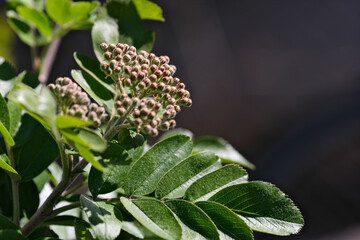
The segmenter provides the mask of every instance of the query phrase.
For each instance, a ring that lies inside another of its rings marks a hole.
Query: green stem
[[[62,198],[64,199],[70,195],[76,192],[88,184],[88,182],[86,179],[85,181],[80,183],[80,184],[75,186],[64,194],[63,194]]]
[[[71,204],[70,204],[59,208],[54,210],[50,216],[48,217],[53,217],[63,212],[76,208],[80,207],[80,202],[76,202]]]
[[[20,213],[19,194],[19,183],[12,175],[11,178],[12,193],[13,211],[13,222],[18,226],[19,226],[20,220]],[[14,157],[12,147],[10,147],[6,145],[6,147],[9,159],[10,159],[11,166],[15,169],[16,169]]]

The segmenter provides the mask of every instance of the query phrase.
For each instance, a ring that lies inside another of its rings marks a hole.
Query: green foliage
[[[190,239],[253,239],[252,230],[278,235],[289,235],[299,232],[304,223],[300,212],[285,194],[269,183],[257,181],[248,181],[248,174],[244,168],[254,169],[254,165],[248,161],[232,146],[222,138],[206,137],[194,140],[194,134],[187,129],[176,129],[165,134],[152,146],[147,144],[146,126],[134,123],[137,117],[124,115],[117,109],[124,107],[125,112],[141,104],[137,120],[144,121],[150,116],[144,108],[155,111],[155,105],[150,101],[163,96],[154,94],[151,98],[145,92],[137,94],[135,87],[121,87],[125,77],[100,70],[100,64],[104,59],[103,51],[99,47],[100,43],[125,43],[136,47],[138,51],[152,49],[155,33],[146,30],[143,20],[164,21],[161,8],[149,0],[111,0],[100,6],[98,1],[42,0],[7,0],[7,21],[20,39],[32,47],[33,53],[42,50],[42,54],[33,56],[34,74],[23,72],[17,75],[11,65],[0,56],[0,239],[58,239],[65,238],[60,231],[50,230],[55,226],[74,226],[76,239]],[[90,28],[96,59],[74,52],[74,59],[82,70],[72,70],[71,75],[84,92],[78,90],[74,85],[70,92],[66,92],[64,81],[56,80],[58,96],[38,82],[38,74],[42,72],[50,45],[71,30]],[[39,196],[44,186],[55,186],[47,199],[39,208]],[[177,108],[168,104],[158,110],[160,116],[167,120],[166,111]],[[88,95],[95,103],[81,105],[82,93]],[[126,93],[140,99],[126,103]],[[72,97],[76,100],[64,106],[59,103]],[[96,125],[95,118],[105,116],[109,118]],[[175,91],[185,91],[179,83],[174,83]],[[168,62],[166,57],[161,57],[150,61]],[[155,115],[148,123],[157,126]],[[116,71],[109,61],[108,71]],[[112,194],[114,198],[104,198],[103,194]],[[114,51],[107,45],[105,51]],[[25,225],[20,228],[20,218]],[[166,131],[170,126],[162,125]],[[141,61],[140,53],[136,57]],[[92,118],[88,117],[92,110]]]

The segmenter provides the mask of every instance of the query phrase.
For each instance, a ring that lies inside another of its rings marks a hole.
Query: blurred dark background
[[[163,9],[166,23],[146,21],[147,28],[156,32],[156,39],[153,51],[158,55],[168,55],[178,70],[176,74],[188,86],[194,105],[177,116],[178,126],[190,129],[197,137],[205,135],[217,135],[227,140],[248,159],[257,165],[257,169],[250,172],[250,179],[270,181],[287,193],[302,211],[305,219],[305,227],[297,236],[279,237],[255,233],[255,239],[275,239],[346,240],[360,239],[360,47],[360,1],[354,0],[246,0],[185,0],[179,1],[155,0]],[[75,31],[64,37],[50,78],[54,80],[58,76],[70,76],[70,70],[78,67],[72,57],[74,51],[94,56],[89,31]],[[29,49],[14,36],[14,50],[11,55],[18,71],[31,68]],[[5,34],[6,27],[1,29],[0,42],[12,36]]]

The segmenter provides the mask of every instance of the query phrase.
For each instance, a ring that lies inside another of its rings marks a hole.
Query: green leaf
[[[86,222],[79,220],[75,220],[74,224],[75,230],[76,240],[95,240],[92,236],[90,232],[89,233],[88,224]]]
[[[252,233],[250,229],[243,220],[229,209],[219,203],[207,201],[202,201],[195,204],[202,209],[211,219],[215,224],[220,232],[220,238],[223,239],[252,240],[253,238]]]
[[[56,124],[59,129],[70,128],[81,127],[88,126],[92,124],[90,121],[84,121],[78,118],[70,116],[64,115],[58,115],[56,118]]]
[[[170,137],[177,135],[185,135],[191,138],[192,140],[194,136],[194,135],[190,130],[179,128],[178,128],[171,130],[163,133],[163,134],[160,138],[160,140],[163,140]]]
[[[0,123],[1,121],[3,125],[8,131],[10,128],[10,121],[9,110],[7,104],[7,103],[0,93]]]
[[[4,215],[0,214],[0,230],[6,229],[17,230],[18,230],[18,227],[11,221],[6,217]]]
[[[19,124],[21,119],[21,109],[17,104],[12,101],[9,100],[8,102],[8,106],[10,119],[10,127],[9,131],[11,136],[15,136],[19,128]]]
[[[57,106],[55,100],[52,95],[49,89],[42,87],[39,94],[25,84],[17,84],[18,88],[11,92],[8,96],[9,99],[13,101],[26,111],[33,117],[45,126],[46,128],[51,129],[55,128],[56,108]]]
[[[94,131],[89,129],[83,128],[78,128],[72,129],[66,128],[68,129],[61,129],[60,132],[65,136],[67,140],[70,140],[75,143],[89,149],[99,152],[103,152],[106,148],[106,141]]]
[[[82,145],[75,143],[75,145],[79,152],[82,157],[87,161],[92,164],[92,166],[100,171],[104,171],[104,169],[101,164],[97,161],[92,153],[87,148]]]
[[[300,212],[289,198],[287,198],[283,192],[271,184],[263,182],[252,182],[231,186],[222,190],[208,200],[217,202],[226,206],[240,216],[251,229],[258,231],[278,235],[287,235],[294,234],[300,231],[304,223],[303,219]]]
[[[15,85],[16,79],[15,71],[13,67],[7,62],[5,60],[3,57],[0,57],[0,84],[1,88],[0,89],[0,93],[2,96],[6,96],[8,93],[13,87]]]
[[[27,238],[22,235],[18,232],[14,230],[6,229],[2,230],[0,230],[0,239],[13,240],[27,240]]]
[[[133,2],[129,0],[124,1],[110,1],[103,5],[99,12],[98,17],[92,29],[92,35],[94,51],[99,61],[103,61],[103,54],[99,47],[100,43],[104,42],[109,43],[115,43],[122,42],[134,46],[139,49],[150,51],[153,45],[154,37],[154,33],[146,31],[144,24],[141,19]]]
[[[109,92],[109,90],[100,83],[94,78],[88,74],[83,72],[79,70],[73,70],[72,69],[71,74],[75,81],[94,99],[99,105],[104,107],[110,114],[113,108],[113,100],[112,96]]]
[[[103,240],[115,239],[119,235],[121,230],[122,220],[122,215],[120,211],[114,206],[110,204],[103,202],[96,202],[92,200],[88,197],[83,194],[80,198],[80,202],[84,212],[93,231],[96,239]]]
[[[130,200],[126,198],[122,197],[120,199],[123,205],[126,209],[132,215],[144,226],[149,230],[158,236],[165,239],[181,239],[182,231],[180,226],[173,214],[165,204],[158,200],[154,199],[140,199]]]
[[[70,10],[72,18],[73,18],[78,22],[87,20],[89,16],[90,12],[91,12],[96,8],[99,6],[99,2],[93,1],[95,2],[91,2],[79,1],[81,2],[76,2],[72,4]]]
[[[125,181],[124,187],[126,194],[131,195],[131,194],[144,195],[148,194],[154,191],[160,179],[173,167],[179,162],[191,154],[192,148],[192,143],[189,137],[182,135],[178,135],[164,140],[157,143],[138,160],[133,165],[129,171],[127,178]]]
[[[198,139],[194,142],[194,151],[198,152],[203,151],[207,151],[215,153],[216,155],[222,159],[223,163],[235,163],[247,167],[251,169],[255,169],[255,166],[244,158],[242,155],[227,142],[224,140],[220,138],[212,137],[206,137]]]
[[[200,201],[207,200],[216,193],[225,188],[229,186],[245,182],[247,181],[248,176],[245,170],[240,167],[236,165],[227,165],[219,169],[206,175],[195,182],[189,187],[185,194],[185,199],[191,201]]]
[[[37,188],[34,182],[33,181],[29,181],[24,183],[24,182],[19,184],[19,197],[20,207],[21,213],[25,212],[27,217],[29,218],[35,213],[38,208],[39,204],[39,193]]]
[[[0,120],[0,132],[4,138],[4,139],[6,143],[9,147],[13,146],[15,144],[13,139],[12,138],[10,134],[3,124],[2,123]]]
[[[40,33],[45,36],[48,37],[52,34],[52,29],[50,23],[50,21],[46,15],[36,9],[27,7],[28,6],[20,6],[16,8],[16,9],[19,15],[29,22],[36,26]]]
[[[17,180],[20,180],[21,178],[19,174],[9,165],[10,161],[8,158],[8,157],[5,153],[1,153],[0,151],[0,167],[17,178]]]
[[[164,202],[175,214],[186,227],[191,229],[191,230],[196,232],[206,239],[219,239],[219,234],[216,227],[209,217],[198,207],[192,203],[187,201],[181,200],[171,200]],[[186,228],[183,230],[187,230]]]
[[[14,150],[14,155],[16,160],[16,164],[18,173],[22,176],[22,181],[25,182],[30,180],[38,175],[43,171],[53,162],[58,158],[59,154],[58,146],[52,136],[48,133],[44,127],[37,123],[38,124],[32,125],[25,125],[19,130],[18,135],[22,135],[21,137],[27,137],[22,134],[28,134],[23,131],[23,128],[30,126],[32,131],[28,132],[29,135],[27,139],[24,139],[24,142],[19,145],[17,144]]]
[[[162,9],[156,4],[150,1],[146,0],[132,0],[132,1],[134,4],[141,19],[154,20],[160,21],[164,22],[165,20],[163,17],[162,13]]]
[[[42,224],[42,225],[47,226],[53,225],[64,226],[74,226],[74,222],[77,221],[81,220],[80,218],[70,215],[62,215],[58,216],[48,217]],[[91,227],[89,226],[91,225],[87,224],[88,227]],[[85,222],[84,222],[85,224],[87,223]]]
[[[104,72],[100,70],[100,63],[97,61],[85,55],[75,52],[74,54],[74,58],[79,66],[98,82],[102,85],[109,91],[113,93],[115,93],[114,82],[111,78],[107,78]]]
[[[61,25],[63,25],[68,22],[72,20],[71,9],[71,1],[67,0],[46,0],[46,10],[48,14],[53,20]]]
[[[7,11],[7,21],[9,25],[18,36],[23,42],[30,46],[35,46],[35,40],[33,37],[33,35],[31,29],[25,22],[18,19],[13,16],[17,14],[13,11]]]
[[[139,159],[143,153],[145,149],[146,143],[146,136],[145,136],[140,133],[136,133],[135,131],[127,129],[128,128],[123,128],[119,130],[118,137],[118,144],[122,147],[127,150],[128,153],[131,157],[133,162]]]
[[[171,169],[160,181],[157,186],[155,194],[157,198],[178,198],[183,197],[186,191],[190,185],[198,179],[207,174],[217,169],[221,168],[221,163],[218,157],[212,153],[208,153],[204,152],[193,155],[181,162]]]
[[[49,182],[50,178],[50,174],[47,169],[43,171],[42,170],[41,174],[40,174],[34,178],[33,179],[34,182],[37,187],[38,191],[40,192],[44,187],[47,182]]]
[[[108,148],[104,152],[100,154],[99,162],[109,171],[105,172],[102,172],[92,167],[89,174],[89,189],[94,198],[99,194],[108,193],[115,190],[123,185],[123,182],[128,171],[130,167],[131,159],[125,149],[120,146],[115,144],[109,143]]]
[[[101,63],[104,59],[103,55],[103,51],[99,48],[99,45],[104,42],[107,43],[117,43],[119,40],[119,28],[115,20],[111,18],[106,18],[102,19],[96,20],[92,28],[91,33],[94,51],[97,58]]]

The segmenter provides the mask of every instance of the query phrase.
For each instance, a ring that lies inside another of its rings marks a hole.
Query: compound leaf
[[[179,218],[181,222],[193,231],[199,234],[206,239],[219,239],[219,234],[216,227],[209,217],[198,207],[192,203],[184,200],[170,200],[164,203],[175,213],[175,215]]]
[[[187,190],[184,198],[190,201],[200,201],[207,200],[216,193],[220,191],[220,190],[229,186],[245,182],[247,181],[248,176],[245,170],[240,167],[236,165],[227,165],[215,171],[210,173],[199,179],[190,186]]]
[[[130,214],[136,218],[139,222],[149,230],[161,238],[173,240],[174,239],[180,239],[182,234],[181,228],[178,222],[175,218],[173,214],[167,206],[162,202],[158,200],[154,199],[138,199],[130,200],[126,198],[122,197],[120,199],[123,205]]]
[[[253,169],[255,168],[255,166],[244,158],[238,151],[231,146],[228,142],[223,139],[214,137],[204,137],[194,141],[194,151],[198,152],[202,151],[206,151],[215,153],[216,155],[222,159],[223,163],[234,163]]]
[[[192,143],[189,137],[182,135],[176,135],[176,136],[166,139],[157,143],[132,165],[130,169],[124,185],[125,192],[129,195],[132,194],[145,195],[154,191],[160,179],[173,167],[179,162],[189,156],[192,150]]]
[[[80,201],[81,205],[84,212],[92,229],[96,239],[103,240],[111,240],[116,238],[120,234],[122,222],[122,216],[121,211],[117,209],[114,205],[108,204],[104,202],[98,202],[94,201],[87,196],[81,194]]]
[[[221,164],[218,157],[212,153],[203,152],[191,156],[186,159],[178,164],[169,171],[159,182],[155,193],[157,198],[178,198],[183,197],[186,191],[190,185],[198,179],[210,172],[220,168]]]
[[[271,184],[264,182],[257,181],[253,182],[245,183],[228,187],[217,193],[208,200],[216,202],[224,205],[233,211],[244,220],[247,225],[253,230],[278,235],[287,235],[294,234],[300,231],[304,223],[303,219],[300,212],[289,198],[287,198],[283,192]]]

